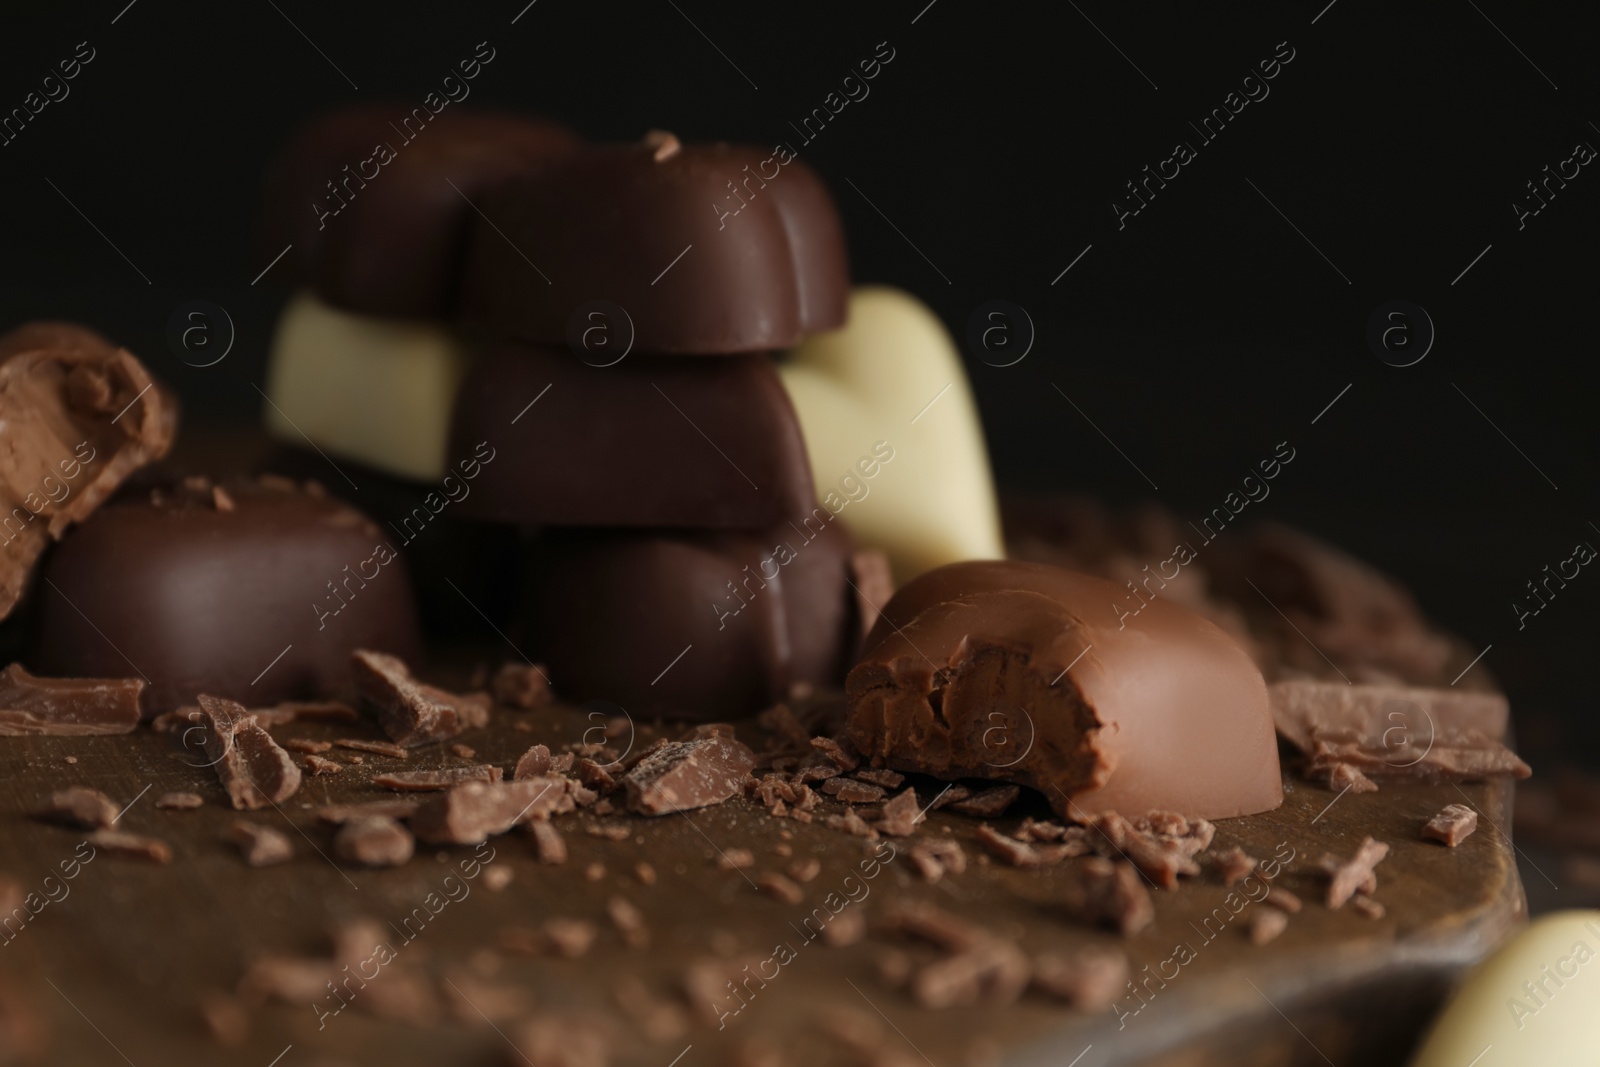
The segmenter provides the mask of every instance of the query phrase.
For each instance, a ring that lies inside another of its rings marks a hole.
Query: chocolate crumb
[[[1095,1012],[1107,1010],[1121,995],[1129,976],[1128,958],[1120,952],[1090,949],[1069,952],[1049,952],[1036,955],[1033,960],[1032,987],[1080,1011]]]
[[[612,1041],[607,1027],[584,1018],[567,1015],[546,1015],[520,1024],[512,1033],[510,1040],[516,1051],[516,1057],[505,1060],[517,1067],[524,1067],[530,1063],[545,1067],[608,1067],[612,1050]]]
[[[1020,786],[1012,784],[986,789],[949,803],[950,810],[966,815],[982,818],[998,818],[1020,797]]]
[[[565,863],[568,857],[568,853],[565,840],[558,830],[547,820],[534,820],[528,824],[535,843],[535,850],[540,863],[548,865],[559,865]]]
[[[650,940],[650,934],[643,915],[637,907],[620,895],[611,897],[607,904],[607,913],[625,944],[630,948],[641,949],[648,947]]]
[[[238,819],[232,824],[231,832],[234,842],[238,845],[247,864],[253,867],[262,867],[286,862],[293,857],[293,846],[288,837],[273,827]]]
[[[168,810],[192,810],[203,806],[204,800],[199,794],[191,792],[169,792],[158,798],[154,803],[157,809]]]
[[[86,840],[97,849],[134,858],[144,859],[161,864],[169,864],[173,855],[171,847],[164,841],[157,838],[108,829],[100,829],[87,836]]]
[[[1289,921],[1288,916],[1284,911],[1273,908],[1260,908],[1253,911],[1248,923],[1248,935],[1252,943],[1258,946],[1263,945],[1273,940],[1285,930]]]
[[[1478,819],[1476,811],[1464,805],[1450,804],[1434,815],[1424,827],[1422,832],[1423,838],[1438,841],[1449,847],[1456,847],[1476,830]]]
[[[661,163],[671,159],[678,155],[681,150],[681,144],[676,135],[669,131],[657,130],[649,130],[643,138],[643,145],[652,151],[652,162]]]
[[[404,772],[391,772],[376,776],[372,780],[373,785],[398,791],[437,791],[449,789],[466,782],[500,782],[503,773],[500,767],[486,764]]]
[[[640,760],[623,778],[630,809],[648,815],[666,814],[721,803],[741,792],[745,780],[755,763],[754,752],[739,742],[720,735],[687,742],[667,742]]]
[[[689,1021],[686,1011],[679,1005],[656,995],[635,975],[628,974],[617,977],[612,986],[613,998],[625,1014],[629,1016],[646,1039],[653,1042],[676,1040],[688,1031]]]
[[[289,755],[239,703],[203,694],[199,696],[203,747],[235,809],[250,810],[281,804],[297,791],[301,783],[301,772]]]
[[[812,881],[820,873],[822,864],[820,860],[813,856],[795,860],[788,866],[788,875],[796,881],[804,883]]]
[[[467,729],[487,726],[491,698],[485,693],[458,695],[415,680],[404,663],[395,656],[367,650],[352,652],[351,660],[357,688],[363,700],[374,712],[385,733],[396,743],[409,747],[450,739]]]
[[[119,806],[102,792],[82,786],[74,786],[53,793],[47,806],[39,812],[40,818],[83,829],[96,829],[109,827],[116,822],[120,811]]]
[[[1331,872],[1331,878],[1326,898],[1326,904],[1329,909],[1336,910],[1344,905],[1358,890],[1370,893],[1376,885],[1374,869],[1388,854],[1390,846],[1366,837],[1350,860],[1337,864]]]
[[[804,893],[798,884],[781,874],[774,872],[763,872],[757,876],[756,881],[758,888],[780,902],[790,905],[799,905],[804,899]]]
[[[341,858],[369,866],[399,866],[409,861],[414,853],[415,842],[411,834],[392,818],[380,815],[360,817],[344,823],[334,838],[334,850]]]
[[[558,955],[570,959],[576,959],[586,954],[599,933],[597,927],[592,922],[563,918],[553,918],[544,923],[543,932]]]
[[[883,801],[887,792],[881,787],[852,779],[834,777],[823,781],[821,788],[822,792],[844,803],[855,804]]]
[[[455,743],[450,746],[451,753],[461,759],[473,759],[476,755],[476,751],[471,747],[462,743]]]
[[[322,777],[342,772],[344,765],[322,756],[313,754],[305,757],[305,765],[313,777]]]

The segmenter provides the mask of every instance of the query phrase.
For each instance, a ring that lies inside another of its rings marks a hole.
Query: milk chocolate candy
[[[1014,781],[1040,790],[1062,816],[1082,821],[1106,810],[1138,815],[1158,809],[1209,820],[1270,810],[1283,802],[1278,754],[1264,680],[1247,654],[1215,624],[1160,598],[1134,613],[1114,609],[1124,590],[1109,581],[1033,562],[967,562],[928,571],[891,599],[847,680],[849,739],[875,765],[951,778],[974,776]]]
[[[422,318],[446,318],[454,306],[469,220],[491,188],[575,147],[577,138],[561,126],[535,118],[472,111],[453,105],[435,114],[427,108],[384,104],[346,108],[312,123],[292,142],[266,180],[262,253],[272,257],[291,246],[276,275],[298,285],[310,285],[331,305],[370,315]]]
[[[546,530],[531,549],[521,648],[546,667],[557,692],[575,702],[601,699],[616,703],[635,716],[659,714],[705,721],[750,715],[784,697],[792,683],[837,686],[857,638],[854,598],[846,581],[851,553],[849,535],[825,514],[757,533],[646,531]]]
[[[483,464],[461,512],[488,519],[534,525],[761,529],[812,511],[816,500],[799,424],[770,360],[757,354],[710,361],[664,357],[597,368],[564,350],[508,343],[476,360],[465,376],[452,425],[451,457],[470,457],[487,443],[495,458]]]
[[[414,657],[419,643],[409,577],[390,537],[355,510],[278,478],[213,484],[203,478],[191,478],[113,500],[64,540],[45,566],[32,659],[40,674],[146,679],[142,710],[147,718],[195,702],[201,692],[261,708],[282,701],[345,694],[350,688],[350,651],[366,647]]]
[[[488,198],[474,233],[462,287],[462,314],[469,321],[539,343],[564,344],[575,312],[592,301],[608,301],[627,313],[635,353],[718,355],[785,348],[806,334],[843,325],[849,271],[840,221],[821,179],[783,147],[771,153],[728,144],[680,145],[669,135],[655,135],[636,145],[598,147],[573,153],[501,187]]]
[[[177,429],[177,403],[129,352],[114,347],[95,332],[66,323],[39,322],[26,325],[0,338],[0,426],[4,426],[4,448],[0,450],[0,619],[10,613],[24,592],[39,556],[73,524],[83,521],[135,470],[166,455]]]

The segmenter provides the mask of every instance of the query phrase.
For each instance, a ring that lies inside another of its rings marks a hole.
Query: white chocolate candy
[[[1571,911],[1548,914],[1521,931],[1469,974],[1434,1025],[1412,1067],[1587,1067],[1600,1063],[1600,910]]]
[[[851,294],[848,325],[840,331],[813,336],[794,349],[780,369],[803,430],[819,497],[865,545],[886,551],[898,583],[948,563],[972,559],[996,559],[1004,556],[996,498],[979,418],[958,352],[940,320],[925,306],[904,292],[884,287],[860,287]]]
[[[330,308],[305,291],[292,298],[280,318],[270,357],[264,418],[269,432],[285,442],[304,447],[307,439],[332,456],[353,459],[395,476],[433,482],[445,473],[448,432],[455,399],[470,354],[456,334],[435,323],[359,316]]]

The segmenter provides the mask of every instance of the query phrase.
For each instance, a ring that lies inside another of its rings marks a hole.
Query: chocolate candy
[[[572,701],[614,701],[636,717],[662,714],[706,721],[748,715],[786,696],[791,684],[837,685],[857,641],[856,610],[847,581],[852,546],[847,533],[823,514],[758,533],[732,534],[650,531],[546,530],[531,549],[520,648],[546,667],[557,691]]]
[[[266,180],[262,253],[273,257],[292,246],[276,274],[296,284],[313,286],[329,304],[368,315],[445,318],[453,309],[469,220],[492,187],[576,146],[577,138],[561,126],[534,118],[471,111],[457,107],[437,113],[394,105],[366,105],[339,110],[311,124],[293,141]]]
[[[351,688],[349,658],[354,648],[371,648],[413,657],[419,642],[408,573],[389,536],[358,512],[280,478],[215,484],[195,478],[112,500],[64,541],[47,561],[38,609],[34,665],[43,675],[144,678],[143,708],[146,718],[194,702],[201,692],[258,707],[281,701],[345,693]]]
[[[176,401],[130,353],[114,347],[97,333],[68,323],[30,323],[0,338],[0,426],[4,427],[5,447],[0,453],[0,619],[9,614],[22,596],[38,558],[72,525],[87,518],[134,470],[166,455],[177,429]]]
[[[1265,683],[1249,656],[1216,625],[1159,598],[1134,613],[1116,611],[1122,589],[1109,581],[1031,562],[970,562],[945,566],[913,580],[890,601],[847,680],[850,740],[874,765],[950,778],[976,776],[1014,781],[1040,789],[1061,815],[1078,820],[1112,810],[1135,816],[1159,809],[1208,820],[1270,810],[1283,802],[1278,757]]]
[[[452,424],[452,457],[469,457],[487,441],[496,458],[483,464],[470,496],[461,502],[462,513],[499,521],[546,525],[761,529],[812,511],[816,500],[799,424],[769,359],[755,355],[709,361],[666,357],[595,368],[564,351],[508,342],[474,362],[464,380]]]
[[[608,301],[627,313],[635,353],[726,354],[788,348],[806,334],[842,326],[849,275],[841,226],[830,196],[816,175],[783,147],[772,153],[727,144],[681,145],[668,133],[635,145],[594,148],[570,154],[504,186],[486,199],[485,214],[494,225],[480,221],[474,233],[462,287],[462,313],[469,320],[534,342],[566,344],[575,315],[593,301]]]

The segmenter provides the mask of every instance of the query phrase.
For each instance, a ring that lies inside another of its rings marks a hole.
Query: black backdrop
[[[1592,249],[1600,180],[1586,165],[1520,222],[1512,203],[1538,206],[1524,186],[1600,140],[1594,36],[1558,5],[1300,0],[1274,4],[1000,4],[962,0],[780,4],[713,0],[355,5],[303,0],[100,0],[8,10],[0,19],[0,113],[21,105],[85,41],[95,57],[0,153],[0,325],[46,316],[85,320],[127,345],[184,394],[188,425],[255,419],[269,327],[283,298],[250,235],[263,165],[295,126],[321,110],[360,100],[418,101],[483,40],[497,50],[470,103],[541,111],[596,139],[630,139],[655,126],[695,139],[780,140],[885,41],[896,58],[801,154],[829,179],[846,221],[857,279],[901,285],[931,303],[958,335],[985,300],[1003,299],[1025,308],[1038,333],[1031,353],[1012,367],[969,361],[1001,483],[1011,489],[1087,491],[1121,503],[1151,497],[1179,509],[1208,510],[1281,439],[1297,448],[1297,461],[1256,512],[1303,524],[1404,577],[1431,613],[1489,650],[1483,662],[1510,686],[1528,743],[1551,743],[1541,712],[1587,734],[1600,577],[1584,573],[1520,631],[1511,604],[1527,582],[1600,533],[1593,483]],[[164,328],[175,307],[197,298],[225,307],[238,331],[224,362],[196,370],[167,351]],[[1369,315],[1399,298],[1425,308],[1438,334],[1425,360],[1404,369],[1382,363],[1365,341]],[[1181,140],[1198,151],[1136,216],[1117,219],[1126,183],[1161,165]],[[1191,126],[1248,89],[1258,62],[1294,55],[1209,144]]]

